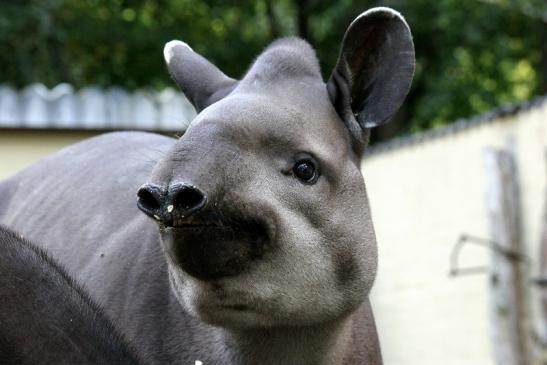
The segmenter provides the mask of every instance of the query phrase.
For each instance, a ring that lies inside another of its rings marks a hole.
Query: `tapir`
[[[142,364],[143,362],[122,336],[104,315],[102,310],[72,278],[46,252],[5,227],[0,227],[0,364],[36,365],[87,364]]]
[[[306,41],[296,38],[279,39],[264,49],[241,79],[232,79],[182,41],[169,41],[163,50],[168,72],[198,113],[180,139],[139,132],[110,133],[72,145],[0,183],[0,222],[14,227],[32,239],[36,237],[82,282],[142,353],[158,364],[308,364],[382,364],[380,348],[368,297],[377,271],[377,247],[363,176],[359,167],[372,128],[388,120],[400,107],[410,87],[415,65],[414,45],[408,25],[400,14],[388,8],[374,8],[359,15],[349,26],[342,40],[338,60],[327,82],[323,81],[315,52]]]

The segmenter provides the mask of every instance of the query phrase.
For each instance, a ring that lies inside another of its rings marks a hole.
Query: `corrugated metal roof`
[[[465,119],[459,119],[448,125],[428,130],[424,132],[416,133],[406,136],[396,138],[380,143],[369,146],[365,154],[367,157],[372,155],[386,152],[418,144],[449,135],[477,126],[493,122],[505,117],[516,114],[522,111],[538,108],[542,105],[547,102],[547,95],[536,97],[529,101],[507,104],[491,110],[482,114]]]
[[[0,128],[67,129],[136,129],[156,131],[183,131],[195,115],[195,110],[181,92],[169,88],[159,92],[140,90],[129,92],[117,87],[105,89],[97,87],[87,87],[77,91],[71,86],[67,84],[60,84],[50,90],[41,84],[33,84],[21,90],[16,90],[7,85],[0,84]]]
[[[7,85],[0,84],[0,128],[65,129],[137,129],[155,131],[184,131],[196,114],[194,108],[180,91],[168,88],[160,92],[141,90],[129,92],[117,87],[104,89],[92,86],[77,91],[69,84],[60,84],[50,90],[41,84],[33,84],[21,90],[16,90]],[[446,136],[478,125],[485,124],[506,116],[513,115],[521,111],[538,107],[547,101],[547,94],[525,102],[507,104],[471,118],[457,120],[449,125],[375,144],[368,147],[366,154],[368,156]]]

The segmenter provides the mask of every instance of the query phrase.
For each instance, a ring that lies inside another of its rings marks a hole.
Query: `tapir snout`
[[[165,251],[177,266],[193,277],[205,281],[238,275],[248,270],[262,258],[267,247],[271,247],[277,213],[273,207],[274,197],[264,193],[265,185],[259,185],[261,180],[256,157],[248,153],[250,146],[231,125],[234,120],[212,121],[207,116],[204,123],[198,123],[181,138],[169,153],[171,157],[170,162],[157,168],[152,179],[138,190],[138,208],[157,221],[161,228]],[[174,167],[171,161],[184,161]]]
[[[184,183],[176,183],[166,188],[153,184],[144,184],[138,191],[138,204],[139,209],[149,216],[161,222],[167,227],[171,227],[181,224],[183,219],[199,211],[206,205],[207,199],[207,195],[199,188],[190,184]]]
[[[192,185],[179,183],[166,188],[153,184],[145,184],[138,191],[138,207],[146,214],[153,217],[163,225],[163,236],[166,252],[184,271],[196,278],[205,281],[218,279],[239,274],[249,268],[254,261],[261,258],[271,238],[273,231],[265,221],[229,207],[229,203],[207,205],[207,195],[200,189]]]

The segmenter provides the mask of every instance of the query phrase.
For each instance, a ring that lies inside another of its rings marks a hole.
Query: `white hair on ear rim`
[[[166,63],[169,64],[174,55],[174,48],[178,46],[186,47],[187,48],[191,51],[193,52],[193,49],[186,43],[179,40],[174,40],[170,41],[165,44],[163,54],[164,52],[164,58]]]
[[[348,28],[349,28],[361,18],[364,17],[368,16],[375,13],[382,13],[385,15],[389,15],[393,18],[394,17],[399,18],[406,26],[410,31],[410,28],[404,17],[397,11],[391,8],[385,7],[376,7],[367,10],[362,13],[354,19]]]

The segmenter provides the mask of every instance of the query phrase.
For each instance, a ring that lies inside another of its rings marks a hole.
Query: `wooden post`
[[[541,302],[542,316],[539,320],[541,323],[539,330],[539,357],[538,364],[547,365],[547,282],[546,284],[547,276],[547,185],[545,190],[543,218],[542,221],[539,256],[540,262],[540,283],[537,282],[540,293],[539,297]],[[546,163],[547,161],[547,153],[546,155]]]
[[[515,164],[511,154],[505,150],[487,149],[484,154],[484,160],[486,171],[486,184],[487,218],[491,240],[495,243],[496,249],[491,250],[489,270],[489,286],[490,324],[492,351],[494,360],[496,365],[525,365],[530,364],[529,357],[528,323],[526,315],[526,285],[522,266],[518,259],[518,253],[524,252],[520,237],[519,194]]]

